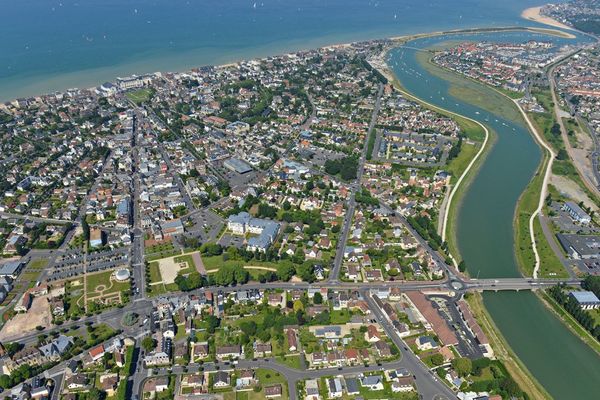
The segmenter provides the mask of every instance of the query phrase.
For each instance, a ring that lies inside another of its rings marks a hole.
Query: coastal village
[[[0,287],[0,398],[69,400],[122,399],[237,400],[419,399],[432,394],[464,400],[529,398],[509,370],[476,306],[477,291],[501,289],[502,283],[468,278],[464,262],[456,263],[442,235],[453,189],[468,170],[483,141],[465,121],[433,110],[398,90],[378,69],[376,58],[395,44],[390,40],[373,40],[171,73],[161,72],[124,77],[87,89],[74,89],[0,103]],[[546,295],[565,309],[595,337],[600,337],[600,232],[593,198],[560,191],[560,179],[574,179],[565,159],[557,158],[559,165],[544,208],[546,240],[562,247],[554,268],[543,271],[545,279],[585,278],[580,288],[546,283]],[[520,43],[462,43],[435,54],[434,64],[489,85],[518,101],[528,114],[543,117],[553,112],[547,96],[552,84],[541,72],[574,50],[542,41]],[[555,68],[555,77],[567,128],[573,124],[573,144],[587,131],[595,137],[600,125],[597,97],[600,89],[597,49],[584,51]],[[531,281],[505,284],[531,290]]]
[[[444,278],[448,267],[435,226],[452,180],[465,134],[457,123],[402,97],[365,59],[387,43],[371,42],[291,54],[180,73],[160,73],[122,78],[95,88],[15,100],[2,105],[3,166],[8,172],[3,178],[1,247],[8,258],[2,262],[4,325],[2,330],[4,387],[26,381],[15,389],[35,397],[86,398],[97,392],[121,399],[131,373],[143,398],[194,398],[211,393],[221,398],[236,398],[243,392],[254,398],[343,398],[379,395],[410,399],[419,397],[414,373],[399,362],[401,351],[410,351],[451,390],[466,389],[472,380],[461,365],[477,360],[495,363],[492,347],[464,301],[443,290],[423,291],[381,287],[371,290],[312,288],[305,289],[231,288],[231,284],[294,282],[318,283],[339,277],[348,282],[433,282]],[[146,314],[133,310],[92,328],[76,322],[82,318],[124,308],[131,300],[148,298]],[[267,368],[262,359],[312,373],[291,388],[284,376]],[[28,378],[63,363],[68,366],[59,380]],[[162,371],[167,367],[180,373],[145,379],[145,371]],[[139,326],[148,333],[135,337],[126,334]],[[17,331],[38,341],[19,342]],[[344,374],[344,368],[359,368],[356,373]]]

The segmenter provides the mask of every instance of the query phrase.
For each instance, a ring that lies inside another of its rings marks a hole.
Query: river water
[[[433,104],[480,121],[497,133],[497,140],[465,195],[457,216],[457,240],[460,253],[465,260],[472,276],[487,277],[511,277],[520,276],[514,254],[513,216],[518,198],[535,172],[541,160],[541,151],[521,118],[507,119],[497,112],[492,112],[451,95],[449,82],[428,72],[417,59],[415,50],[400,48],[390,51],[389,64],[404,87],[418,97]],[[541,302],[533,293],[521,292],[484,293],[484,303],[495,323],[514,351],[540,383],[555,399],[591,399],[600,397],[600,357],[566,328]],[[475,40],[522,41],[541,36],[527,33],[513,33],[449,36],[417,40],[410,43],[410,47],[425,48],[451,40]],[[478,94],[493,96],[491,89],[480,86]],[[565,39],[551,38],[563,44]]]

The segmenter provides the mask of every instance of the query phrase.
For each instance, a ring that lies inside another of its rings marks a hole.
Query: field
[[[0,341],[4,341],[4,338],[35,331],[37,326],[50,327],[52,326],[52,317],[48,303],[48,295],[33,298],[30,309],[25,313],[16,314],[10,321],[10,323],[6,323],[0,332]]]
[[[543,180],[543,174],[540,172],[545,170],[548,160],[548,156],[546,155],[540,167],[520,197],[518,202],[514,227],[516,244],[515,249],[518,265],[522,272],[526,276],[532,276],[535,265],[535,258],[531,241],[529,226],[529,219],[537,207],[542,186]]]
[[[178,274],[187,274],[199,270],[194,258],[200,256],[193,253],[189,253],[181,255],[157,259],[149,263],[148,267],[149,271],[149,286],[151,295],[155,296],[169,292],[178,290],[177,286],[174,282]]]
[[[175,248],[171,242],[162,242],[164,243],[159,243],[151,245],[145,246],[144,251],[147,260],[154,260],[180,254],[181,252]]]
[[[284,260],[277,262],[267,262],[255,260],[250,261],[251,265],[242,260],[228,260],[224,261],[222,255],[214,256],[202,257],[202,261],[206,270],[209,274],[217,272],[222,266],[243,266],[250,274],[252,280],[258,280],[258,276],[266,271],[277,271],[277,266],[286,263],[292,263],[288,260]]]
[[[87,303],[99,303],[105,305],[122,304],[126,303],[124,293],[130,289],[130,282],[117,282],[112,276],[115,270],[110,270],[97,273],[88,274],[86,278],[86,285],[85,289],[87,294]],[[81,297],[78,301],[78,306],[83,306],[82,299]]]
[[[126,95],[129,99],[138,105],[147,101],[154,95],[154,89],[150,88],[143,88],[145,89],[141,89],[129,92]]]
[[[539,218],[534,219],[534,231],[538,253],[540,258],[540,263],[539,278],[567,278],[568,275],[562,263],[550,246],[542,230]]]
[[[280,356],[276,357],[277,362],[292,368],[299,369],[304,369],[305,367],[303,363],[302,359],[300,355],[287,355],[285,356]]]

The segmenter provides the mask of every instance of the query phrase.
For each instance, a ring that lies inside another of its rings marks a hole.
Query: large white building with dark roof
[[[246,212],[239,212],[241,213],[229,216],[228,221],[228,229],[235,234],[244,235],[250,233],[258,235],[248,239],[247,248],[250,251],[256,251],[265,252],[274,241],[279,231],[280,224],[274,221],[266,219],[253,218]]]
[[[581,309],[587,310],[600,308],[600,300],[593,292],[589,291],[572,291],[568,294],[575,299]]]

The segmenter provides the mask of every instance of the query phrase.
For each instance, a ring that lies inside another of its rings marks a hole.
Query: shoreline
[[[514,25],[516,26],[463,28],[410,34],[347,42],[332,42],[328,44],[318,45],[319,40],[314,40],[315,44],[301,44],[297,50],[289,50],[295,44],[290,44],[272,51],[266,48],[257,48],[253,53],[258,55],[252,56],[244,52],[228,57],[223,57],[216,63],[200,63],[191,66],[182,60],[192,55],[196,50],[188,51],[175,57],[162,56],[156,60],[157,68],[149,68],[150,59],[141,59],[130,63],[85,69],[54,76],[47,76],[42,80],[49,86],[43,86],[37,82],[27,85],[17,85],[22,91],[21,95],[3,97],[0,93],[0,103],[9,102],[21,98],[48,96],[55,93],[63,93],[71,89],[86,90],[94,90],[106,81],[113,82],[119,75],[123,77],[134,75],[159,73],[186,73],[196,68],[209,67],[222,68],[236,66],[242,62],[262,59],[270,56],[291,54],[314,49],[337,48],[345,47],[357,43],[384,40],[389,40],[395,42],[404,42],[420,38],[431,37],[450,34],[467,34],[490,33],[508,31],[527,31],[542,34],[552,35],[565,38],[576,38],[573,34],[552,28]],[[170,68],[164,63],[173,59],[177,59],[178,66]],[[80,84],[68,84],[74,80],[79,80]],[[52,89],[53,86],[60,86],[62,89]],[[110,78],[99,78],[110,74]]]
[[[562,29],[566,29],[568,30],[575,31],[575,29],[565,24],[547,16],[545,16],[540,13],[543,6],[538,6],[536,7],[531,7],[526,9],[521,13],[521,17],[528,20],[551,26]]]

